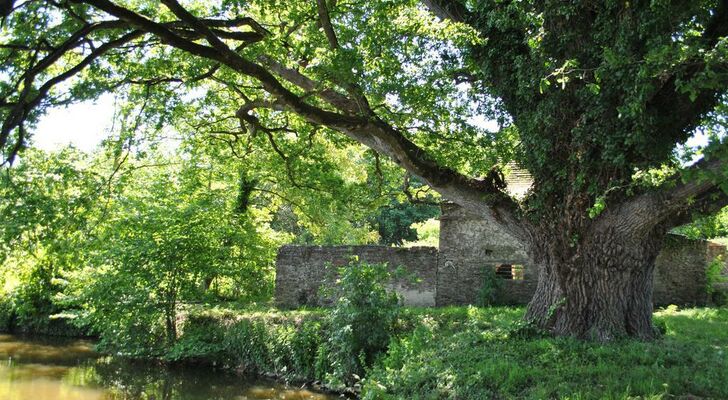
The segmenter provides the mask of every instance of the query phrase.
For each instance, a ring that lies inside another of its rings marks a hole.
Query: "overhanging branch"
[[[441,166],[422,149],[409,140],[401,131],[377,117],[373,112],[358,114],[366,104],[362,105],[355,101],[356,107],[352,107],[352,100],[334,91],[319,91],[320,97],[336,107],[340,112],[329,111],[307,102],[305,97],[298,96],[290,90],[273,74],[272,70],[245,58],[228,47],[210,26],[190,13],[175,0],[162,0],[185,25],[207,40],[210,46],[194,42],[166,24],[156,22],[129,9],[107,0],[81,0],[85,3],[114,16],[141,31],[154,35],[164,43],[193,55],[218,62],[241,74],[258,80],[263,89],[275,98],[269,104],[297,114],[312,124],[325,126],[340,132],[380,153],[388,156],[405,169],[421,178],[433,188],[449,199],[476,212],[484,218],[498,224],[519,238],[525,238],[525,229],[517,213],[518,205],[505,193],[490,182],[468,178],[454,170]],[[287,75],[298,86],[317,85],[302,74],[297,75],[281,67],[279,76]]]
[[[60,83],[75,75],[107,52],[139,37],[144,33],[141,31],[132,31],[122,36],[105,43],[94,50],[87,56],[74,66],[50,79],[41,86],[33,97],[30,97],[32,83],[32,79],[25,78],[29,80],[15,105],[3,122],[0,132],[0,149],[4,148],[12,131],[17,128],[17,136],[15,144],[6,155],[4,162],[12,163],[15,157],[24,144],[26,133],[23,124],[31,111],[40,104],[42,100],[46,98],[51,89]],[[40,70],[33,73],[33,79]]]
[[[672,133],[671,137],[677,140],[690,133],[700,122],[702,117],[713,109],[718,101],[720,91],[712,88],[703,89],[693,94],[681,92],[678,88],[678,81],[687,82],[706,71],[706,65],[704,60],[692,58],[685,61],[682,66],[678,66],[677,71],[665,79],[659,88],[647,103],[647,107],[654,115],[659,116],[659,123],[656,129],[660,131]],[[728,36],[728,1],[719,1],[700,39],[704,50],[708,50],[714,47],[720,39]]]
[[[468,12],[463,3],[457,0],[423,0],[422,3],[436,16],[444,20],[450,20],[456,22],[465,22],[468,17]]]
[[[684,224],[685,217],[692,210],[703,212],[708,212],[714,208],[721,208],[728,204],[728,196],[721,194],[720,186],[725,183],[728,178],[728,163],[719,158],[709,160],[703,159],[666,182],[654,190],[636,197],[607,212],[600,217],[603,222],[616,217],[621,221],[617,226],[618,230],[627,235],[642,235],[650,231],[656,226],[660,224],[668,228]],[[597,223],[596,227],[598,230],[601,224]]]
[[[339,46],[337,37],[333,28],[331,22],[329,11],[325,0],[317,0],[317,6],[319,17],[320,22],[329,43],[331,49],[337,49]]]

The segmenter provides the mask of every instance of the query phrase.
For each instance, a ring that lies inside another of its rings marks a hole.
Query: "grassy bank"
[[[38,314],[18,316],[16,305],[8,298],[4,298],[0,296],[0,333],[10,332],[24,334],[30,334],[56,336],[77,337],[86,337],[90,335],[87,329],[75,326],[65,319],[46,314]]]
[[[575,399],[686,398],[728,398],[728,309],[695,309],[679,310],[671,308],[656,313],[656,323],[665,329],[664,338],[653,342],[624,341],[608,344],[589,343],[568,339],[518,337],[512,329],[524,312],[518,308],[453,308],[442,310],[427,310],[420,313],[420,322],[411,333],[393,342],[386,356],[381,359],[367,377],[363,397],[369,399],[501,399],[505,398],[530,399],[562,398]]]
[[[670,308],[656,313],[656,323],[665,330],[664,338],[653,342],[624,341],[608,344],[589,343],[563,338],[523,337],[514,330],[523,313],[523,308],[496,307],[492,308],[455,307],[440,309],[405,309],[400,314],[395,334],[388,351],[377,359],[360,382],[364,399],[533,399],[556,398],[581,399],[617,399],[728,398],[728,309],[701,308],[680,310]],[[217,309],[194,312],[190,315],[180,339],[167,355],[170,359],[184,361],[203,361],[256,373],[290,379],[325,382],[332,378],[330,360],[325,353],[330,331],[322,311],[265,311],[249,312]]]
[[[244,373],[258,374],[299,381],[311,381],[323,378],[327,371],[323,362],[321,349],[325,339],[324,315],[323,311],[282,311],[273,309],[248,311],[219,308],[194,310],[186,317],[180,338],[168,351],[164,357],[170,361],[193,363],[203,363],[239,370]]]
[[[372,365],[355,374],[350,373],[356,366],[346,365],[364,354],[346,345],[356,342],[353,331],[365,336],[379,329],[375,326],[380,317],[370,317],[367,323],[336,323],[329,310],[304,310],[282,311],[271,308],[243,309],[203,306],[190,307],[181,323],[179,339],[157,356],[172,362],[198,363],[297,382],[319,382],[331,389],[354,388],[365,399],[694,399],[728,399],[728,308],[663,309],[654,314],[656,323],[666,333],[660,340],[649,342],[626,340],[608,344],[589,343],[565,338],[540,337],[517,329],[524,310],[517,307],[457,307],[434,309],[405,308],[398,311],[395,324],[387,329],[391,337],[387,350],[362,365]]]

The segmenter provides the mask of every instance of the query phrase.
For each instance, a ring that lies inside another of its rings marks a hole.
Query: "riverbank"
[[[228,371],[184,365],[172,365],[140,360],[102,356],[92,350],[93,341],[59,337],[0,334],[0,399],[7,400],[103,400],[119,399],[132,400],[163,399],[168,400],[198,400],[211,399],[220,400],[263,399],[332,400],[336,397],[314,391],[254,377],[242,377]]]
[[[655,313],[655,321],[665,333],[662,339],[652,342],[626,340],[608,344],[589,343],[565,338],[557,339],[526,334],[518,329],[524,308],[498,307],[489,308],[453,307],[440,309],[405,309],[401,312],[396,332],[387,352],[378,358],[355,387],[363,399],[473,399],[492,398],[541,399],[546,398],[609,399],[648,398],[653,399],[682,398],[728,398],[728,309],[699,308],[679,310],[675,306]],[[178,343],[168,355],[175,360],[200,360],[284,379],[326,382],[329,366],[323,364],[322,344],[327,339],[322,310],[251,312],[219,309],[192,314]]]
[[[549,338],[521,329],[519,322],[525,310],[517,307],[453,307],[436,309],[405,308],[400,311],[389,347],[349,388],[365,399],[472,399],[493,398],[516,399],[566,398],[579,399],[617,399],[728,398],[728,308],[663,309],[655,313],[655,322],[665,333],[660,340],[649,342],[626,340],[608,344],[588,343],[565,338]],[[189,310],[181,326],[179,339],[162,356],[166,361],[183,364],[198,363],[235,370],[240,373],[272,377],[285,382],[305,382],[336,390],[346,389],[335,381],[326,351],[331,332],[324,310],[242,309],[200,306]],[[371,327],[353,327],[365,331]]]

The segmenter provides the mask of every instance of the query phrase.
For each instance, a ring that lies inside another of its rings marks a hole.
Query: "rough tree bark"
[[[508,231],[521,240],[539,271],[537,290],[529,305],[525,319],[555,334],[606,341],[623,336],[651,339],[657,334],[652,324],[652,291],[654,263],[667,230],[690,220],[689,209],[706,211],[728,205],[725,194],[716,188],[721,182],[695,179],[698,174],[674,177],[661,188],[633,198],[626,196],[610,204],[608,211],[592,220],[587,212],[593,200],[575,190],[577,175],[596,181],[603,174],[601,186],[610,188],[612,179],[622,179],[619,172],[596,171],[586,172],[572,156],[585,150],[573,141],[573,121],[585,122],[583,110],[578,110],[583,99],[561,92],[561,111],[548,115],[556,121],[548,133],[538,132],[533,136],[553,144],[547,165],[559,165],[554,172],[568,174],[560,194],[545,201],[545,208],[537,221],[515,218],[494,221],[520,225],[520,229]],[[519,85],[513,63],[531,56],[526,44],[527,28],[482,23],[485,11],[509,13],[510,2],[480,3],[468,6],[461,0],[425,0],[424,4],[438,17],[470,25],[502,49],[497,58],[486,50],[472,55],[487,68],[488,82],[502,100],[515,121],[528,121],[532,108],[538,108],[542,99],[537,96],[523,99],[515,90]],[[716,90],[702,90],[693,98],[675,88],[678,79],[688,79],[703,70],[704,65],[697,59],[678,74],[666,74],[647,104],[648,114],[657,116],[652,137],[656,146],[669,146],[681,141],[700,124],[700,119],[714,108],[721,93]],[[547,43],[558,46],[562,37],[579,31],[580,40],[555,51],[554,57],[572,58],[584,62],[594,56],[585,50],[595,44],[582,39],[589,30],[598,7],[575,3],[575,13],[556,11],[561,5],[557,2],[543,2],[543,12]],[[709,49],[728,33],[728,2],[718,2],[702,36],[702,43]],[[693,169],[725,181],[726,166],[715,160],[699,162]],[[541,173],[537,178],[535,191],[554,184],[553,177]],[[613,24],[631,22],[613,14]],[[599,158],[603,149],[596,145],[591,154]],[[634,170],[625,170],[622,176],[631,176]],[[631,56],[642,57],[639,51]],[[684,179],[691,183],[677,183]]]
[[[692,211],[713,212],[728,204],[728,197],[708,180],[696,180],[676,184],[674,180],[663,184],[662,188],[624,202],[595,219],[582,234],[583,240],[575,241],[571,238],[559,237],[559,232],[552,231],[533,234],[526,245],[539,272],[537,289],[527,309],[525,319],[554,334],[601,341],[607,341],[626,336],[647,339],[655,338],[658,334],[652,323],[653,302],[652,295],[655,262],[668,229],[690,221]],[[689,172],[718,173],[726,168],[725,164],[717,160],[703,160],[690,168]],[[532,227],[532,233],[540,229]]]
[[[528,306],[526,319],[541,328],[558,335],[605,341],[627,336],[649,339],[656,337],[656,332],[651,322],[653,308],[652,299],[652,284],[655,258],[659,252],[665,233],[665,229],[657,229],[650,235],[638,240],[611,230],[590,234],[587,243],[575,246],[575,255],[567,259],[558,256],[559,250],[549,246],[540,246],[535,255],[534,264],[539,270],[539,279],[535,294]]]

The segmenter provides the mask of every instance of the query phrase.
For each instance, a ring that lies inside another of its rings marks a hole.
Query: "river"
[[[168,367],[154,363],[146,363],[101,356],[93,351],[93,343],[85,340],[44,337],[29,337],[0,334],[0,399],[5,400],[225,400],[276,399],[297,400],[301,399],[330,400],[335,397],[268,381],[250,380],[222,371],[217,371],[207,367]]]

